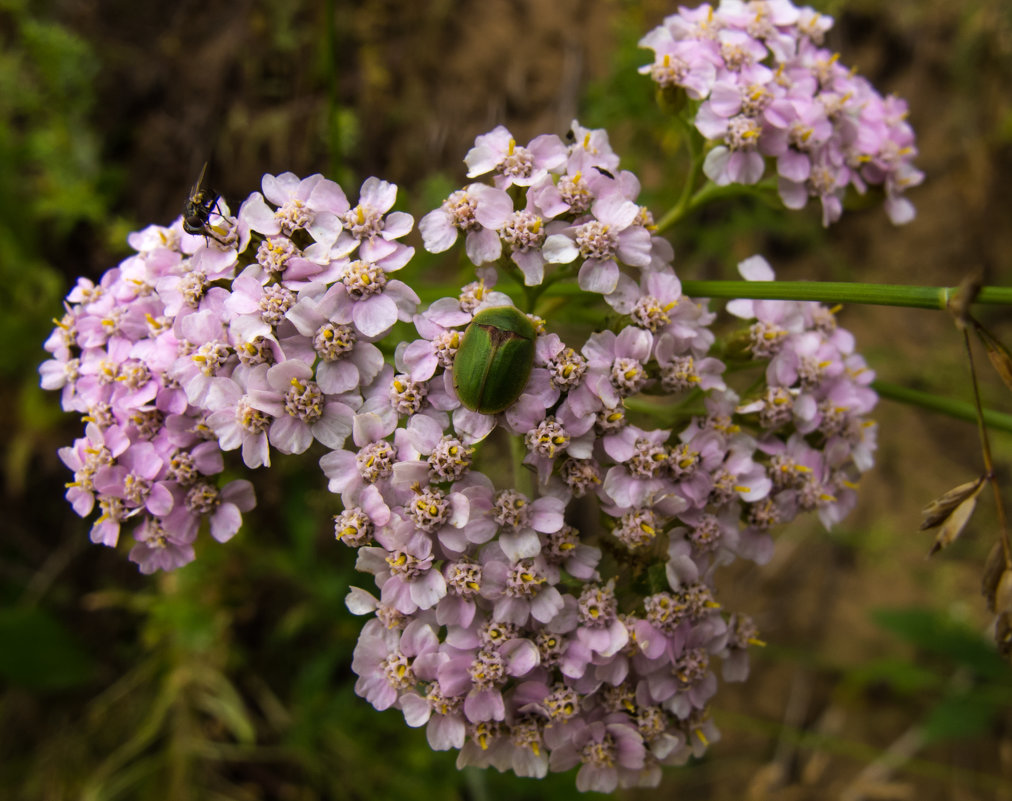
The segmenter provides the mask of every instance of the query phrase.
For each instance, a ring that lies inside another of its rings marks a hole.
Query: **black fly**
[[[208,188],[203,188],[202,185],[207,167],[206,161],[184,205],[183,216],[183,227],[186,232],[195,235],[209,236],[218,240],[215,232],[209,225],[209,218],[212,212],[216,211],[219,194]]]

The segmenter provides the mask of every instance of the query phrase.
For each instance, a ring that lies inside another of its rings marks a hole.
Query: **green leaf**
[[[924,735],[929,742],[970,738],[981,735],[989,729],[994,718],[1004,712],[1003,708],[994,706],[981,694],[972,692],[954,694],[941,700],[931,711],[923,726]]]
[[[952,662],[968,667],[980,675],[1006,682],[1011,680],[1007,665],[998,654],[991,642],[972,629],[934,610],[919,608],[903,609],[881,609],[873,612],[873,619],[881,628],[890,631],[926,652],[949,658]]]
[[[863,687],[879,684],[885,684],[898,693],[911,696],[939,687],[942,681],[937,673],[912,663],[908,660],[897,658],[884,658],[847,671],[847,683]]]
[[[214,670],[206,670],[199,673],[201,687],[195,698],[195,705],[226,728],[237,742],[246,745],[250,745],[256,742],[256,730],[248,710],[240,694],[224,674]]]
[[[59,622],[47,612],[37,608],[0,609],[0,670],[0,676],[12,683],[36,690],[56,690],[76,686],[88,682],[94,674],[95,664]]]

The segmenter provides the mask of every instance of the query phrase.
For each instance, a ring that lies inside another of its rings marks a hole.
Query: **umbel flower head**
[[[533,777],[577,766],[581,790],[656,783],[661,765],[680,763],[718,737],[707,716],[719,665],[729,681],[747,676],[747,647],[759,641],[749,618],[721,608],[714,570],[739,556],[761,563],[771,556],[771,528],[809,510],[831,525],[852,505],[854,480],[871,464],[875,433],[865,416],[874,404],[869,372],[829,310],[814,303],[733,301],[729,310],[749,324],[739,337],[763,387],[743,399],[728,385],[708,303],[683,296],[667,244],[650,233],[650,213],[636,203],[638,181],[620,168],[605,134],[574,124],[575,142],[541,138],[527,178],[491,156],[519,152],[498,132],[471,171],[490,166],[490,182],[460,190],[502,209],[460,229],[501,243],[497,268],[478,258],[476,281],[421,310],[411,288],[389,276],[411,258],[403,215],[386,221],[394,188],[370,178],[355,212],[338,185],[318,177],[264,176],[264,191],[214,222],[221,239],[187,236],[178,221],[130,236],[136,252],[95,284],[80,280],[47,347],[54,358],[42,366],[43,386],[62,390],[64,407],[85,415],[86,435],[60,454],[75,474],[67,495],[79,515],[99,508],[91,539],[116,546],[122,525],[132,525],[131,557],[146,573],[190,562],[201,525],[219,542],[233,537],[254,500],[247,480],[216,484],[226,452],[238,450],[247,468],[270,467],[272,451],[303,454],[315,441],[325,454],[318,461],[339,506],[334,531],[376,586],[349,594],[352,611],[375,616],[363,629],[354,659],[358,692],[378,708],[399,707],[410,726],[425,726],[432,747],[460,749],[459,764],[491,765]],[[502,270],[530,288],[567,271],[585,292],[610,304],[612,326],[584,333],[529,315],[535,335],[530,376],[520,398],[499,414],[484,414],[461,404],[452,375],[455,352],[476,313],[515,302],[496,282]],[[390,365],[375,344],[398,320],[413,321],[419,338],[399,343]],[[426,217],[427,244],[437,250],[447,243],[445,206]],[[497,467],[505,439],[518,441],[520,482]],[[758,256],[740,265],[746,279],[772,280],[770,267]],[[516,233],[520,213],[527,231],[545,234],[522,242]]]
[[[74,474],[67,497],[81,516],[100,511],[91,532],[93,541],[115,547],[123,525],[131,525],[136,543],[129,555],[144,572],[177,568],[194,558],[193,543],[204,520],[214,540],[226,541],[239,530],[242,514],[255,506],[251,483],[243,479],[221,486],[213,478],[224,470],[223,452],[238,450],[247,468],[270,466],[272,450],[297,455],[316,442],[339,449],[351,433],[354,414],[363,405],[362,390],[378,377],[384,360],[373,342],[400,319],[409,320],[418,300],[411,288],[389,276],[409,261],[414,250],[398,241],[413,221],[401,212],[388,213],[397,188],[373,178],[363,185],[361,203],[352,210],[341,187],[319,175],[304,179],[288,174],[263,176],[263,193],[251,194],[234,217],[222,200],[210,222],[214,237],[186,234],[179,218],[170,227],[151,226],[128,237],[135,253],[94,283],[82,278],[67,297],[65,313],[45,347],[54,357],[40,367],[44,388],[61,390],[64,409],[83,414],[86,435],[59,454]]]
[[[772,555],[772,531],[808,511],[831,527],[853,506],[857,479],[872,465],[875,443],[873,376],[833,311],[817,303],[735,300],[726,307],[740,329],[726,335],[708,301],[684,296],[669,243],[657,235],[651,212],[638,202],[640,180],[621,166],[606,133],[573,122],[568,139],[545,134],[522,146],[503,125],[479,137],[465,159],[469,182],[418,222],[424,247],[438,254],[460,244],[475,269],[473,280],[425,307],[398,272],[412,260],[411,216],[393,209],[398,187],[374,177],[364,181],[355,206],[339,185],[321,176],[268,175],[235,214],[221,201],[207,223],[214,236],[187,234],[180,220],[130,235],[134,253],[95,282],[79,280],[49,341],[41,382],[85,421],[83,436],[59,453],[74,475],[66,497],[81,517],[97,512],[91,540],[116,547],[125,525],[134,541],[128,556],[145,572],[176,569],[195,558],[202,529],[220,543],[235,536],[255,500],[248,480],[220,481],[229,453],[238,469],[270,468],[273,453],[314,456],[334,498],[334,538],[352,551],[365,582],[347,595],[349,609],[367,617],[353,655],[357,693],[378,709],[395,708],[439,750],[457,749],[459,765],[491,766],[529,777],[576,768],[578,789],[600,791],[659,782],[662,766],[681,764],[720,737],[708,714],[718,679],[744,681],[759,633],[749,617],[721,604],[716,569],[741,557],[762,565]],[[703,168],[715,183],[759,180],[767,156],[776,156],[785,203],[810,190],[816,165],[831,162],[848,180],[819,196],[828,210],[846,182],[884,183],[894,219],[903,219],[907,143],[891,163],[881,153],[900,136],[855,79],[822,62],[817,45],[827,19],[783,1],[683,10],[645,40],[659,54],[651,75],[701,103],[696,128],[716,139]],[[515,369],[523,388],[514,402],[475,404],[469,390],[495,384],[501,369]],[[738,265],[747,280],[773,281],[771,265],[757,255]],[[838,111],[820,118],[832,92],[840,93]],[[475,327],[466,364],[456,354]]]
[[[903,192],[924,179],[912,162],[917,153],[906,102],[894,96],[882,97],[868,81],[842,64],[838,54],[823,48],[824,36],[833,24],[832,18],[782,0],[722,0],[716,7],[706,4],[671,15],[641,40],[640,45],[654,51],[654,61],[639,70],[653,79],[663,92],[685,92],[694,125],[710,145],[703,167],[705,175],[717,185],[757,183],[773,167],[779,194],[786,208],[801,209],[811,197],[820,200],[825,226],[840,218],[845,190],[850,187],[863,194],[870,186],[882,188],[886,212],[893,223],[902,224],[914,219],[914,208]]]
[[[320,461],[345,509],[334,521],[337,538],[358,551],[358,568],[374,577],[375,588],[354,588],[347,599],[351,610],[375,617],[364,630],[354,657],[359,692],[379,708],[400,707],[411,726],[425,726],[431,747],[460,749],[458,764],[490,765],[531,777],[579,766],[577,786],[599,791],[659,781],[660,765],[681,763],[717,737],[707,712],[719,669],[729,681],[747,676],[747,650],[759,637],[748,617],[723,610],[715,586],[715,568],[740,557],[762,563],[772,555],[771,529],[811,510],[830,526],[852,506],[854,481],[871,463],[875,429],[865,418],[875,402],[868,369],[830,310],[816,303],[734,302],[729,310],[748,324],[737,337],[739,361],[762,386],[742,398],[728,385],[708,304],[683,296],[667,248],[648,231],[649,212],[636,205],[636,178],[621,171],[603,133],[572,126],[581,133],[554,165],[519,185],[510,156],[523,151],[500,130],[477,141],[469,179],[487,167],[489,184],[471,183],[421,222],[427,246],[436,252],[452,246],[451,228],[500,242],[496,269],[475,257],[478,280],[416,314],[417,340],[401,343],[386,392],[374,391],[355,423],[357,448],[330,453]],[[452,375],[454,353],[476,313],[514,302],[497,281],[502,271],[523,287],[556,281],[565,268],[587,292],[587,305],[602,297],[621,317],[610,327],[582,334],[531,315],[537,333],[531,378],[520,401],[498,414],[482,414],[460,403]],[[518,248],[512,227],[519,211],[498,210],[499,225],[455,221],[448,204],[459,209],[463,192],[481,202],[510,185],[507,198],[544,237]],[[521,482],[497,469],[504,438],[521,443]],[[772,268],[759,256],[740,265],[749,280],[772,280]],[[614,247],[581,245],[595,223]],[[642,231],[643,247],[627,249],[618,245],[625,231]],[[579,203],[559,202],[575,177],[580,184]],[[608,164],[608,172],[581,176],[589,158]],[[539,139],[540,152],[556,153],[562,141]]]
[[[683,296],[667,244],[650,233],[650,212],[636,204],[637,180],[620,168],[603,131],[588,131],[574,122],[575,143],[541,139],[538,151],[564,154],[506,197],[545,238],[518,245],[515,210],[498,209],[498,266],[477,265],[476,281],[421,310],[410,287],[389,276],[409,261],[412,250],[398,241],[405,218],[386,223],[390,190],[378,201],[373,178],[363,188],[373,210],[353,211],[339,186],[319,177],[264,176],[264,190],[213,223],[221,238],[189,237],[178,222],[131,235],[136,252],[95,284],[81,279],[46,347],[54,357],[41,368],[45,388],[62,390],[64,407],[86,417],[85,435],[60,455],[75,474],[67,498],[81,516],[99,510],[91,539],[114,547],[125,524],[135,540],[129,556],[146,573],[190,562],[201,526],[220,542],[234,536],[254,502],[249,481],[215,482],[232,450],[247,468],[270,467],[272,451],[299,455],[318,442],[319,464],[338,505],[333,530],[376,586],[351,590],[349,607],[374,618],[362,631],[353,662],[358,692],[378,708],[397,707],[411,726],[425,726],[432,747],[460,749],[459,764],[490,765],[533,777],[577,766],[581,790],[656,783],[661,765],[681,763],[719,736],[707,716],[719,666],[727,680],[744,680],[757,632],[746,616],[722,609],[714,570],[739,556],[762,563],[772,552],[771,528],[812,510],[829,526],[853,504],[853,483],[873,458],[870,373],[829,310],[817,304],[735,301],[729,310],[749,325],[738,338],[763,387],[742,399],[727,382],[708,303]],[[455,352],[476,313],[515,302],[496,282],[502,270],[530,288],[566,270],[615,323],[588,333],[529,315],[535,335],[532,367],[522,397],[499,414],[483,414],[461,404],[452,376]],[[400,342],[390,365],[375,344],[399,320],[413,321],[418,338]],[[486,199],[499,190],[501,165],[467,193]],[[772,280],[770,267],[758,256],[740,267],[749,280]],[[517,478],[500,467],[504,442],[518,442]],[[444,225],[445,206],[425,218]]]

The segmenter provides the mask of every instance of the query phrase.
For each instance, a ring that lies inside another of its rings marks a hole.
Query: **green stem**
[[[530,498],[534,497],[536,490],[533,472],[524,465],[523,461],[527,454],[527,449],[523,437],[518,435],[508,435],[513,472],[513,488]]]
[[[682,282],[682,292],[689,297],[769,299],[804,301],[818,301],[826,303],[854,303],[942,310],[946,309],[948,300],[956,294],[957,287],[938,287],[836,282],[782,281],[698,281],[688,280]],[[975,299],[976,304],[1012,305],[1012,287],[990,287],[983,287]]]
[[[529,313],[533,313],[541,296],[555,284],[563,280],[571,278],[576,272],[571,265],[562,265],[551,274],[546,276],[541,284],[530,287],[524,286],[527,306],[525,311]]]
[[[746,299],[769,299],[822,302],[827,304],[850,303],[944,310],[948,300],[957,294],[958,287],[937,287],[834,282],[794,281],[707,281],[685,280],[681,282],[683,294],[692,298]],[[973,302],[988,305],[1012,305],[1012,287],[1000,287],[983,287]],[[555,296],[587,294],[575,284],[557,283],[549,294]]]
[[[694,129],[682,115],[676,115],[675,119],[682,129],[683,138],[689,158],[689,162],[681,194],[673,208],[666,213],[656,227],[658,233],[673,224],[683,216],[690,203],[693,191],[702,166],[702,158],[698,151],[696,136]]]
[[[944,414],[951,417],[973,423],[978,421],[976,408],[974,404],[924,392],[881,381],[874,381],[870,386],[882,397]],[[991,429],[1012,433],[1012,415],[988,409],[982,409],[983,422]]]
[[[747,195],[760,196],[767,195],[777,188],[771,179],[752,185],[747,185],[734,183],[721,186],[708,181],[686,201],[684,194],[672,209],[667,212],[655,225],[655,233],[660,233],[673,225],[698,208],[714,200],[722,198]],[[690,178],[695,179],[695,172]]]

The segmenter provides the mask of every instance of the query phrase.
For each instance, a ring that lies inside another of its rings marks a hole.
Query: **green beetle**
[[[465,332],[455,356],[452,370],[454,387],[462,404],[471,410],[486,414],[495,414],[503,411],[517,400],[527,385],[534,358],[536,331],[529,318],[514,306],[500,306],[483,309],[475,315]]]

